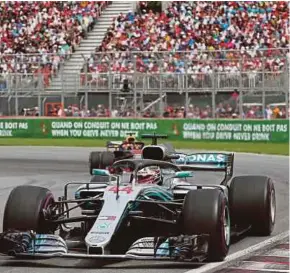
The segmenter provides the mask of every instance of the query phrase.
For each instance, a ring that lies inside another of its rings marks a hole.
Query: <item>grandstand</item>
[[[138,116],[149,117],[159,115],[176,117],[207,118],[221,117],[226,118],[285,118],[289,116],[289,28],[288,13],[289,3],[284,1],[266,2],[211,2],[207,1],[193,2],[186,1],[168,2],[161,12],[152,11],[146,2],[113,1],[57,2],[52,1],[46,2],[17,1],[0,3],[0,36],[0,112],[4,115],[19,115],[22,108],[30,108],[37,105],[41,115],[52,115],[52,109],[66,108],[66,111],[58,111],[59,115],[76,116]]]

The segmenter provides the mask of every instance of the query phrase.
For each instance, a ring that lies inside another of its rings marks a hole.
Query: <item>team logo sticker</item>
[[[116,218],[116,216],[99,216],[97,220],[112,221],[114,221]]]
[[[110,228],[111,225],[112,224],[108,223],[104,222],[106,223],[101,223],[97,225],[97,229],[100,230],[105,230]]]
[[[96,235],[94,235],[88,238],[88,240],[89,242],[95,244],[103,242],[107,239],[106,238],[102,236]]]

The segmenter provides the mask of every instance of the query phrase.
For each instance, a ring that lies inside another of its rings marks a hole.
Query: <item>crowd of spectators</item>
[[[110,111],[108,107],[100,104],[88,109],[85,107],[80,107],[77,103],[64,108],[57,106],[50,109],[44,116],[57,117],[79,117],[88,118],[92,117],[99,118],[106,118],[110,117],[115,118],[165,118],[181,119],[185,118],[192,119],[209,119],[213,118],[213,111],[211,105],[201,105],[189,104],[187,110],[185,106],[179,105],[166,106],[163,113],[159,114],[151,110],[143,112],[138,111],[135,113],[132,107],[127,107],[125,110],[117,107]],[[283,104],[275,104],[275,103],[267,105],[264,112],[261,103],[245,103],[242,108],[243,112],[241,115],[238,105],[234,105],[228,101],[218,103],[215,109],[215,118],[228,119],[265,119],[269,120],[274,119],[286,119],[286,106]],[[40,115],[38,107],[34,107],[22,109],[20,115],[27,116],[38,116]],[[290,108],[288,112],[290,116]],[[0,111],[0,116],[3,115]]]
[[[213,118],[213,113],[212,106],[208,105],[203,106],[190,104],[186,110],[186,106],[169,106],[165,107],[164,112],[160,115],[149,110],[143,113],[139,112],[135,113],[131,107],[127,107],[126,110],[114,109],[111,111],[104,105],[99,105],[88,110],[84,107],[80,107],[77,105],[69,105],[66,109],[57,108],[53,109],[46,115],[57,117],[97,117],[101,118],[108,117],[117,118],[115,117],[124,118],[132,118],[136,117],[151,118],[169,118],[180,119],[184,118],[201,119],[208,119]],[[264,114],[261,104],[257,103],[243,105],[243,112],[240,116],[238,107],[226,102],[224,103],[219,103],[215,110],[215,117],[225,119],[234,119],[238,118],[249,119],[286,119],[286,107],[273,104],[274,105],[267,105]],[[37,114],[36,110],[33,108]]]
[[[240,71],[251,71],[252,77],[262,70],[278,73],[285,67],[286,58],[289,58],[289,3],[285,1],[221,1],[182,1],[170,2],[164,11],[158,12],[151,10],[147,2],[139,2],[139,12],[130,11],[126,14],[120,14],[114,19],[101,44],[87,61],[88,70],[93,76],[92,81],[100,81],[99,74],[111,71],[118,77],[118,73],[131,73],[135,71],[152,74],[163,73],[166,84],[176,85],[175,79],[171,78],[173,73],[179,74],[188,73],[190,80],[188,86],[198,86],[214,72],[224,73],[225,77],[231,77]],[[7,77],[8,73],[18,73],[34,75],[43,74],[45,87],[49,85],[51,77],[56,75],[62,63],[71,56],[87,33],[91,31],[109,2],[105,1],[87,1],[83,2],[71,1],[8,1],[0,3],[0,91],[2,86],[1,77]],[[211,118],[213,110],[219,118],[235,118],[239,116],[237,109],[225,103],[214,110],[209,106],[190,105],[186,112],[183,106],[166,108],[162,117],[184,118]],[[139,116],[148,117],[156,117],[155,112],[135,113],[131,107],[124,111],[115,109],[111,112],[102,105],[90,110],[81,109],[77,106],[71,106],[66,109],[55,109],[54,116],[126,117]],[[260,106],[253,106],[244,109],[243,118],[275,118],[284,117],[286,112],[285,107],[275,108],[267,107],[265,114]],[[158,84],[161,79],[157,77]]]
[[[59,69],[61,64],[73,53],[81,41],[94,26],[98,18],[108,3],[107,1],[84,1],[82,2],[74,1],[2,1],[0,5],[0,76],[4,77],[9,73],[35,74],[42,73],[44,76],[44,84],[48,85],[51,76],[55,75]]]
[[[155,73],[159,72],[172,73],[202,73],[209,74],[215,71],[227,73],[235,73],[239,71],[258,71],[264,69],[268,71],[279,71],[285,66],[285,58],[288,53],[289,37],[288,2],[284,1],[225,1],[174,1],[169,4],[168,8],[160,13],[148,10],[146,2],[141,2],[141,13],[135,13],[130,11],[126,14],[120,14],[113,22],[96,53],[108,53],[100,58],[98,54],[92,54],[88,61],[89,72],[105,73],[109,70],[117,72],[133,72],[135,68],[140,72]],[[261,57],[266,57],[264,61]]]
[[[159,73],[203,73],[199,76],[193,75],[189,77],[193,80],[202,78],[204,74],[210,74],[216,71],[232,76],[240,70],[257,72],[262,69],[273,71],[280,71],[285,66],[285,57],[288,53],[289,39],[288,1],[229,1],[225,2],[211,1],[172,1],[164,11],[156,12],[150,9],[147,1],[140,1],[138,12],[130,11],[113,19],[112,25],[108,30],[100,46],[96,49],[96,53],[107,52],[101,57],[97,54],[92,54],[88,61],[88,71],[96,74],[109,72],[132,72],[136,69],[140,72]],[[49,85],[50,78],[57,73],[61,65],[74,51],[81,41],[92,28],[108,3],[107,1],[86,1],[82,2],[74,1],[46,1],[42,2],[26,1],[0,2],[0,75],[5,75],[9,72],[43,74],[45,86]],[[263,62],[261,56],[267,57]],[[95,81],[99,80],[97,74]],[[238,60],[243,56],[243,61]],[[8,54],[17,54],[13,56]]]

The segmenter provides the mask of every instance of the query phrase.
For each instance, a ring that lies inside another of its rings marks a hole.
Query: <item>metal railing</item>
[[[141,112],[145,108],[146,104],[158,100],[154,105],[155,111],[161,114],[163,108],[168,104],[177,104],[187,106],[193,101],[195,105],[209,104],[213,110],[222,100],[227,104],[227,99],[221,99],[226,92],[228,97],[235,89],[240,95],[237,107],[239,114],[243,112],[243,104],[249,102],[262,104],[263,112],[268,103],[285,102],[285,107],[289,108],[289,70],[288,51],[284,49],[277,49],[270,51],[257,51],[255,61],[259,60],[259,65],[255,67],[247,67],[248,62],[252,60],[241,52],[225,51],[208,52],[208,59],[195,59],[195,52],[137,52],[99,53],[93,54],[94,60],[93,66],[101,63],[108,68],[102,73],[91,72],[86,65],[84,69],[78,73],[64,72],[61,65],[53,73],[39,69],[31,73],[0,73],[0,95],[1,99],[0,110],[3,114],[19,114],[24,107],[38,106],[43,115],[44,104],[49,101],[59,101],[66,107],[72,103],[90,108],[98,104],[105,104],[111,111],[118,107],[119,98],[125,95],[120,91],[124,86],[124,80],[127,79],[132,92],[127,97],[126,105],[130,105],[133,110]],[[0,62],[11,62],[15,64],[27,61],[31,67],[42,67],[44,59],[42,55],[28,55],[21,56],[9,55],[0,56]],[[183,65],[185,69],[181,72],[173,72],[165,71],[164,65],[168,60],[166,56],[170,55],[179,54],[179,62],[183,58]],[[144,56],[155,60],[156,72],[141,71],[138,65],[138,56]],[[124,54],[127,59],[126,65],[131,68],[129,73],[113,71],[112,65],[117,62],[120,54]],[[279,58],[280,66],[275,65],[269,66],[268,59]],[[207,72],[193,71],[189,67],[198,68],[211,67]],[[234,69],[228,72],[218,70],[231,64]],[[55,76],[62,80],[59,86],[53,85]],[[83,61],[88,65],[91,58]],[[52,60],[55,55],[49,55]],[[63,64],[66,59],[61,59]]]
[[[102,93],[97,95],[83,94],[76,95],[72,94],[40,94],[36,95],[30,94],[18,94],[16,90],[13,96],[0,97],[0,115],[5,116],[15,116],[24,115],[24,109],[31,109],[37,106],[37,112],[42,116],[47,116],[51,115],[47,111],[47,105],[53,104],[57,104],[62,106],[64,110],[68,109],[73,106],[79,109],[74,113],[78,116],[93,117],[98,117],[106,116],[106,114],[94,114],[94,112],[99,110],[99,105],[102,105],[109,110],[113,117],[140,117],[147,113],[155,117],[162,117],[167,106],[171,106],[178,111],[182,107],[187,111],[188,117],[195,118],[252,118],[266,118],[265,113],[266,107],[271,106],[272,110],[277,106],[283,114],[283,118],[289,118],[289,94],[284,92],[238,92],[236,97],[229,93],[220,93],[210,92],[185,94],[173,93],[151,95],[137,94],[134,99],[134,95],[106,94]],[[251,110],[255,111],[255,115],[249,117],[248,114]],[[73,115],[65,112],[65,117]],[[224,109],[223,112],[218,112],[219,108]],[[34,110],[26,110],[26,114]],[[81,113],[83,109],[87,110]]]
[[[287,74],[287,70],[282,71],[270,72],[271,71],[255,72],[254,71],[229,73],[225,72],[200,73],[142,73],[138,72],[132,73],[116,73],[112,72],[102,73],[84,73],[80,74],[80,88],[86,88],[93,92],[104,91],[116,91],[123,88],[124,80],[127,79],[131,88],[137,91],[152,92],[162,90],[165,92],[178,91],[189,92],[213,90],[222,91],[233,91],[233,89],[245,89],[249,90],[253,89],[274,90],[284,90]]]
[[[127,79],[130,88],[139,92],[149,93],[164,92],[179,92],[214,91],[220,92],[231,91],[235,89],[249,90],[272,91],[282,91],[287,89],[288,70],[272,72],[267,71],[261,72],[244,72],[228,73],[224,72],[204,73],[188,73],[184,74],[178,73],[138,73],[140,72],[131,73],[60,73],[61,85],[54,92],[63,93],[76,93],[80,91],[95,92],[117,92],[123,88],[124,80]],[[49,87],[53,79],[50,74],[40,73],[36,74],[28,73],[24,74],[18,73],[11,73],[4,75],[0,75],[0,92],[12,93],[16,91],[21,92],[46,92],[46,87]]]
[[[190,104],[203,108],[209,105],[211,109],[216,109],[219,103],[230,104],[241,117],[243,115],[244,104],[253,103],[261,108],[261,112],[265,111],[267,105],[273,103],[285,103],[284,107],[289,110],[289,75],[288,71],[277,73],[270,72],[258,73],[254,76],[248,72],[231,75],[224,73],[218,73],[206,74],[202,73],[188,74],[160,74],[122,73],[117,75],[113,73],[106,73],[95,76],[84,85],[80,74],[75,74],[73,84],[64,80],[59,90],[48,92],[45,87],[48,76],[41,74],[8,74],[4,77],[0,77],[0,113],[7,115],[20,115],[22,109],[37,106],[43,116],[46,102],[60,102],[66,108],[70,105],[75,104],[79,107],[92,108],[99,104],[106,105],[112,113],[115,108],[131,109],[134,113],[143,112],[151,102],[156,101],[150,110],[160,115],[166,105],[184,106],[188,108]],[[124,78],[128,78],[131,91],[127,93],[121,91]],[[239,96],[238,100],[233,99],[232,95],[235,90]],[[214,110],[210,116],[215,117]],[[66,78],[65,74],[61,77]]]

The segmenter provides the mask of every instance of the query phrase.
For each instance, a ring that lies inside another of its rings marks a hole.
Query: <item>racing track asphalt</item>
[[[64,183],[71,181],[88,181],[89,177],[88,170],[88,155],[92,148],[28,147],[0,147],[0,227],[2,231],[2,221],[4,206],[9,193],[13,187],[23,184],[38,185],[50,188],[56,196],[62,194]],[[23,273],[50,273],[54,272],[63,273],[86,273],[90,272],[111,273],[115,272],[124,273],[130,272],[143,273],[162,273],[185,272],[195,267],[191,265],[159,262],[129,261],[114,263],[105,263],[88,260],[72,260],[56,259],[41,261],[16,261],[11,258],[0,256],[0,273],[4,272]],[[235,161],[235,175],[250,174],[259,174],[271,176],[275,182],[277,202],[277,221],[273,236],[289,229],[289,166],[288,157],[276,156],[267,156],[244,154],[236,154]],[[230,254],[249,247],[268,238],[269,237],[246,237],[233,244],[230,249]],[[206,179],[197,181],[200,183],[206,182]],[[208,178],[214,178],[215,174],[211,174]]]

